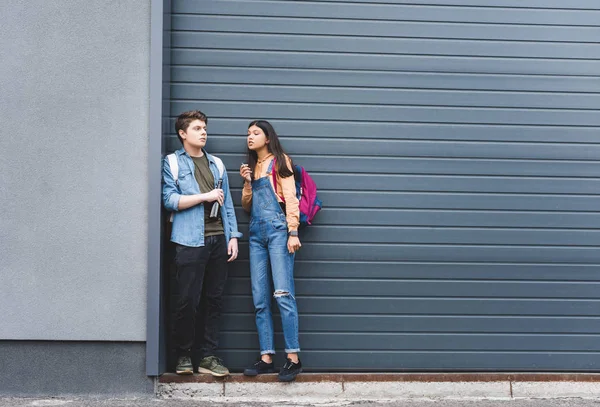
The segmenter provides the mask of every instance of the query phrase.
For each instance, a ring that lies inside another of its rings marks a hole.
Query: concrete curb
[[[600,374],[530,374],[526,373],[508,374],[465,374],[461,373],[435,374],[402,374],[398,373],[382,374],[326,374],[311,373],[300,375],[295,383],[278,383],[276,374],[248,378],[240,374],[234,374],[221,380],[207,375],[179,376],[172,374],[165,374],[159,379],[157,387],[157,396],[163,398],[199,399],[217,401],[285,401],[289,400],[313,402],[371,400],[428,399],[515,399],[538,398],[575,398],[600,399]]]

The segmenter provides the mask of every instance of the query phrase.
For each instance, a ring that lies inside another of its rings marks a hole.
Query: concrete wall
[[[134,0],[114,2],[16,0],[0,3],[0,184],[0,279],[1,340],[57,340],[144,341],[146,326],[147,159],[148,139],[150,1]]]
[[[144,357],[145,347],[143,343],[135,342],[96,342],[92,341],[80,342],[46,341],[0,341],[0,397],[13,396],[53,396],[82,395],[91,396],[98,395],[124,397],[151,395],[154,390],[153,381],[144,374]]]

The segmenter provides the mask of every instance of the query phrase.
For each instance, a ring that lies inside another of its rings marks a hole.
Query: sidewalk
[[[43,399],[39,398],[31,399],[12,399],[0,398],[0,407],[60,406],[73,407],[274,407],[297,406],[342,407],[350,406],[355,407],[598,407],[598,400],[572,399],[534,400],[529,399],[515,400],[440,400],[434,401],[408,400],[385,402],[363,402],[359,401],[349,402],[340,401],[332,403],[310,403],[252,402],[239,402],[217,403],[212,401],[192,400],[168,400],[146,399],[101,399],[63,398]]]
[[[192,398],[217,402],[241,400],[252,401],[286,401],[291,400],[311,402],[342,401],[429,400],[457,399],[464,400],[476,400],[489,399],[508,400],[538,398],[583,398],[600,400],[600,374],[566,374],[508,373],[504,374],[492,373],[421,373],[417,374],[405,373],[374,374],[364,373],[325,374],[315,373],[301,374],[294,383],[278,383],[276,374],[266,375],[250,378],[237,373],[221,380],[208,375],[179,376],[174,374],[164,374],[157,385],[157,394],[160,399],[187,399]]]

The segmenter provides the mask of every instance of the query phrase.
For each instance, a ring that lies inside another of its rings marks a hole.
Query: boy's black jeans
[[[219,325],[221,315],[224,289],[227,278],[227,244],[223,235],[205,237],[205,246],[199,247],[190,247],[177,244],[175,248],[175,257],[176,273],[174,291],[176,298],[176,306],[174,314],[174,341],[178,356],[193,356],[198,362],[201,358],[214,355],[218,347]]]

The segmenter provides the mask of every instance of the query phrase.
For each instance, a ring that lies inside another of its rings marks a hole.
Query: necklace
[[[258,163],[262,164],[264,162],[274,154],[270,153],[266,155],[263,159],[259,160],[258,161],[257,159]]]

